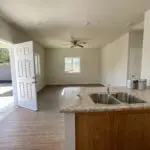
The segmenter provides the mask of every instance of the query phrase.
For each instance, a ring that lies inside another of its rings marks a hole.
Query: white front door
[[[31,110],[37,111],[37,100],[36,83],[35,71],[34,60],[34,56],[33,43],[31,40],[30,42],[20,43],[21,44],[16,44],[13,46],[15,61],[15,66],[17,90],[17,95],[18,103],[17,101],[18,106],[19,106],[30,109]]]

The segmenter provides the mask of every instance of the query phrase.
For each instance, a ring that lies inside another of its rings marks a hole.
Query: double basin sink
[[[128,93],[118,92],[120,93],[106,94],[99,94],[95,93],[90,95],[90,96],[92,100],[95,104],[106,104],[110,105],[117,104],[125,103],[130,104],[140,103],[144,103],[146,102],[136,97],[131,95]]]

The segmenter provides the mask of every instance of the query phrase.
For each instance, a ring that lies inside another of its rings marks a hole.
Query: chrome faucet
[[[108,85],[107,88],[107,94],[110,95],[110,85]]]

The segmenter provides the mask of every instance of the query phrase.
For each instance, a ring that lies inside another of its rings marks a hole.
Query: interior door
[[[27,42],[14,45],[13,50],[14,50],[15,64],[16,79],[17,89],[17,96],[18,100],[17,105],[22,107],[27,108],[31,110],[37,111],[37,100],[36,83],[35,70],[34,61],[34,57],[33,42],[31,41],[29,42]]]

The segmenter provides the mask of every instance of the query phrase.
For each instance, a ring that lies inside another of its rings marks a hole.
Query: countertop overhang
[[[138,90],[128,89],[125,87],[110,87],[110,91],[111,93],[122,92],[126,92],[132,95],[145,101],[146,103],[129,104],[123,103],[115,105],[99,104],[95,104],[92,100],[90,96],[90,94],[95,93],[106,93],[106,87],[85,87],[84,89],[83,87],[77,95],[80,95],[81,99],[80,99],[76,97],[73,98],[74,99],[76,98],[76,101],[74,103],[67,105],[63,106],[60,110],[61,113],[69,113],[86,112],[96,112],[113,111],[119,111],[131,109],[146,109],[150,108],[150,88],[149,88],[142,90]]]

